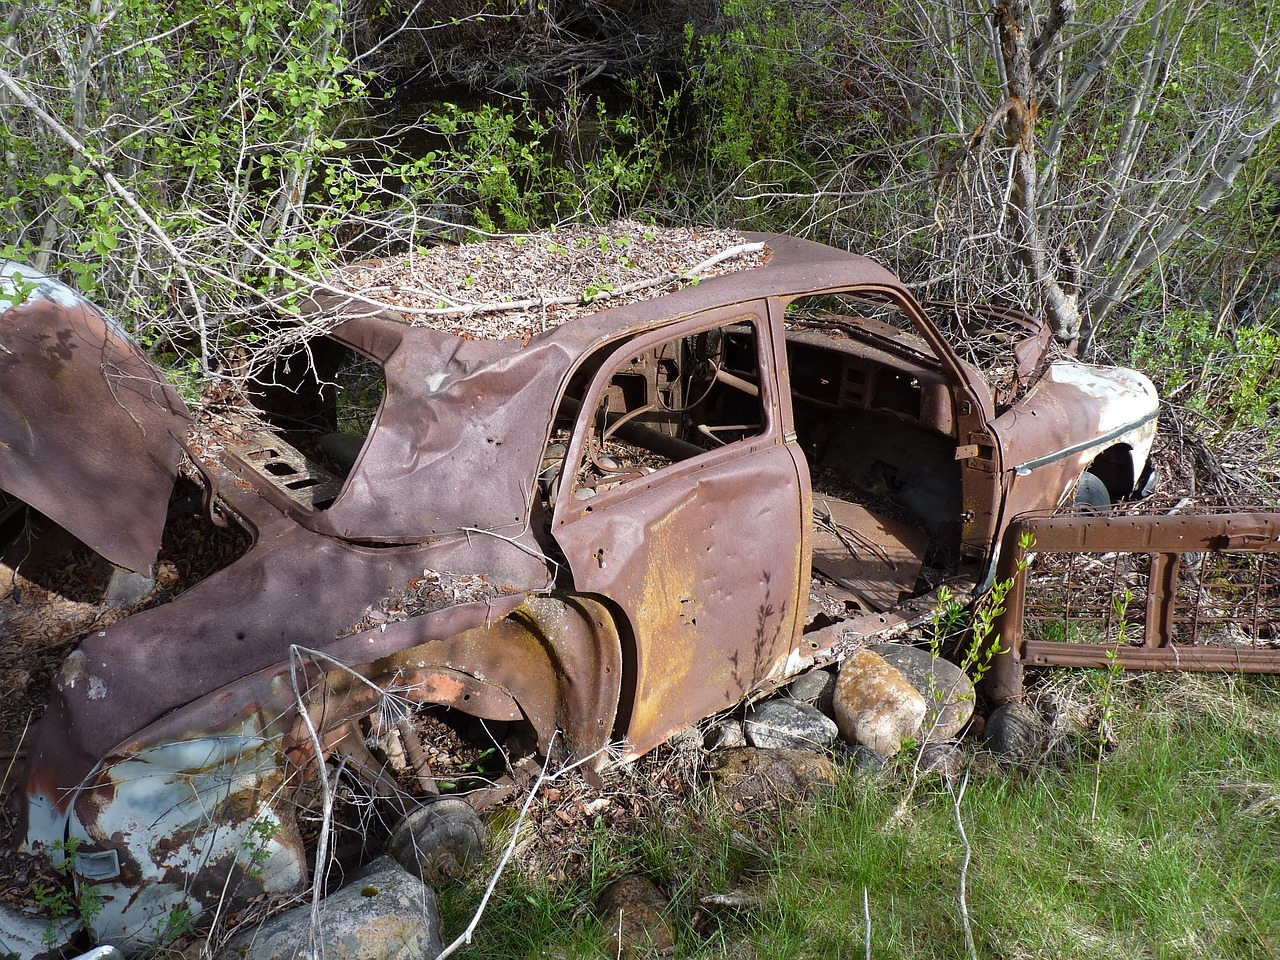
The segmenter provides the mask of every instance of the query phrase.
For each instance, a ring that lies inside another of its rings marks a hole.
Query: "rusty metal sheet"
[[[558,730],[580,756],[598,751],[609,742],[622,674],[622,652],[612,619],[600,604],[588,598],[514,598],[493,611],[480,604],[454,607],[351,636],[344,650],[334,645],[254,672],[165,717],[116,746],[78,788],[65,798],[41,790],[32,798],[35,829],[57,821],[57,804],[71,802],[70,835],[80,841],[76,869],[96,885],[105,905],[91,923],[95,935],[126,946],[154,931],[174,907],[183,906],[194,914],[265,893],[294,893],[307,879],[306,862],[292,817],[292,795],[315,754],[310,730],[315,729],[326,751],[348,732],[349,724],[380,706],[380,688],[394,686],[396,703],[444,703],[488,719],[529,719],[545,750]],[[396,651],[361,666],[360,650],[378,653]],[[296,713],[305,704],[313,727],[308,727]]]
[[[1021,695],[1023,666],[1066,666],[1155,670],[1199,670],[1280,673],[1280,512],[1225,508],[1173,514],[1023,517],[1006,532],[998,577],[1013,580],[998,627],[1006,652],[995,658],[988,693],[1001,702]],[[1018,564],[1033,558],[1028,570],[1018,575]]]
[[[1070,494],[1082,472],[1108,451],[1116,451],[1127,465],[1122,480],[1111,479],[1118,488],[1110,491],[1114,501],[1133,494],[1143,466],[1149,457],[1157,426],[1158,401],[1155,387],[1148,378],[1134,371],[1065,362],[1051,363],[1045,375],[1022,401],[994,421],[989,428],[1003,445],[1007,464],[1012,468],[1011,486],[1005,497],[1004,515],[1007,519],[1032,510],[1044,510],[1047,503],[1060,504]]]
[[[39,510],[111,562],[137,572],[147,571],[157,555],[171,491],[183,453],[181,438],[189,421],[185,405],[133,341],[88,301],[61,285],[48,286],[48,299],[35,290],[31,299],[0,314],[0,488]]]
[[[868,612],[879,612],[892,608],[906,594],[913,592],[922,567],[929,540],[927,532],[874,514],[862,506],[823,496],[814,495],[813,567],[845,588],[855,592],[866,605]]]
[[[391,630],[353,634],[352,628],[370,606],[398,595],[425,570],[487,570],[496,586],[491,599],[471,614],[471,618],[504,617],[523,589],[545,587],[546,568],[502,539],[457,537],[428,545],[380,549],[332,540],[293,526],[272,531],[241,559],[164,606],[145,611],[87,638],[60,671],[47,713],[34,734],[30,750],[28,793],[42,793],[56,809],[65,809],[62,791],[85,777],[102,756],[136,732],[165,714],[287,659],[292,644],[318,649],[347,663],[366,663],[394,652],[393,643],[424,642]],[[244,688],[228,698],[231,703],[252,703],[262,692]],[[453,623],[454,633],[473,622]]]

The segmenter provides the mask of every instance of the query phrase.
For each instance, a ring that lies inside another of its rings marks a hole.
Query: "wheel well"
[[[1105,485],[1113,501],[1119,500],[1132,494],[1136,481],[1133,459],[1133,448],[1127,444],[1116,444],[1099,455],[1088,468],[1088,471],[1098,477]]]

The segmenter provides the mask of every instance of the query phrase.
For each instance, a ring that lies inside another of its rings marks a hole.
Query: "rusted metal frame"
[[[1258,628],[1260,597],[1261,590],[1255,589],[1253,593],[1252,615],[1251,618],[1250,631],[1251,635],[1256,637],[1258,634]],[[1268,553],[1263,552],[1259,556],[1258,584],[1265,582],[1264,578],[1269,557]]]
[[[1170,647],[1173,642],[1172,623],[1177,601],[1177,580],[1181,565],[1181,553],[1162,552],[1150,554],[1150,567],[1148,575],[1148,592],[1143,647],[1149,649],[1158,649]],[[1198,618],[1198,605],[1195,613]]]
[[[1166,516],[1027,516],[1014,521],[1007,529],[997,571],[997,579],[1014,583],[1005,598],[1005,611],[997,623],[1002,650],[995,659],[986,685],[988,696],[999,703],[1022,696],[1022,665],[1101,667],[1117,665],[1124,669],[1194,670],[1233,670],[1258,673],[1280,673],[1280,651],[1174,644],[1173,629],[1177,607],[1177,577],[1184,554],[1232,552],[1266,554],[1280,552],[1280,512],[1243,512],[1239,513]],[[1024,566],[1032,553],[1109,553],[1149,553],[1151,560],[1148,582],[1142,647],[1026,640],[1022,634],[1026,611],[1026,580]],[[1257,599],[1255,594],[1253,621],[1257,625]],[[1199,624],[1197,603],[1192,630]],[[1026,535],[1030,535],[1029,547],[1022,546]]]
[[[1232,671],[1250,673],[1280,674],[1280,651],[1245,649],[1233,646],[1213,647],[1180,644],[1164,648],[1136,647],[1027,640],[1022,643],[1022,663],[1031,666],[1061,666],[1107,668],[1116,665],[1128,670]]]

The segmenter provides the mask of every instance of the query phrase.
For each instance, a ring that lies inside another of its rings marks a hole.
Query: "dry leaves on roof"
[[[396,259],[371,261],[346,267],[327,279],[330,283],[399,312],[413,325],[427,326],[470,339],[523,339],[569,320],[609,307],[652,298],[679,288],[681,284],[757,266],[766,260],[764,247],[733,231],[656,227],[625,220],[602,226],[574,226],[456,246],[441,246]]]

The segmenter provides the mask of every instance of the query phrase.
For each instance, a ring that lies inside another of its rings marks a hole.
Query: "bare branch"
[[[43,123],[84,160],[87,166],[100,176],[109,189],[135,213],[171,256],[187,287],[188,298],[195,316],[200,337],[200,357],[202,372],[210,373],[207,326],[203,306],[195,284],[189,272],[187,261],[164,230],[151,216],[136,198],[114,175],[107,166],[51,115],[26,93],[9,72],[0,67],[0,84],[6,88]]]

